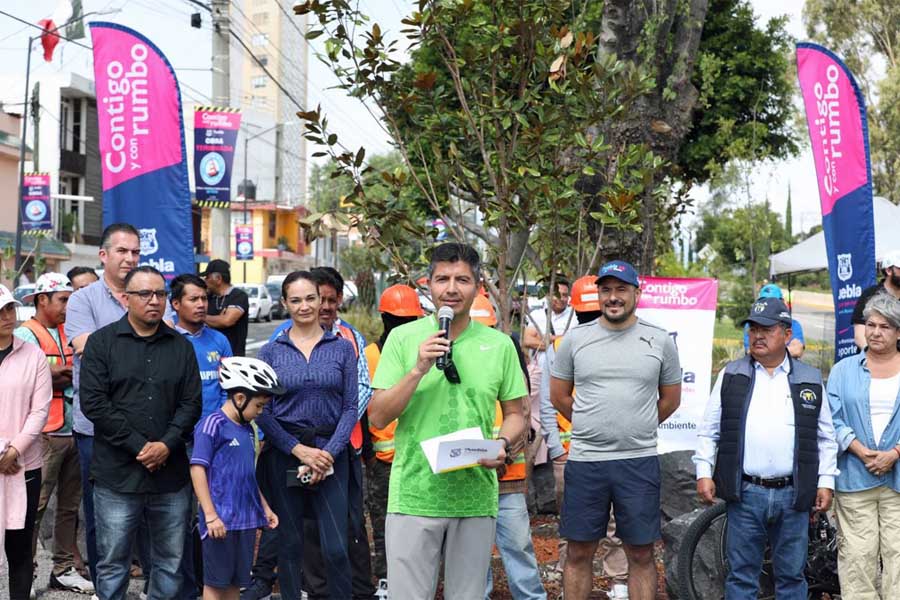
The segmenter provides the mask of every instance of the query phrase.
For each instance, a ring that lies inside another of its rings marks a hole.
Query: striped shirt
[[[272,366],[286,392],[270,401],[256,421],[268,439],[280,450],[287,455],[298,442],[297,429],[335,428],[331,436],[317,436],[315,445],[336,457],[345,450],[349,442],[350,434],[357,420],[357,359],[351,343],[337,337],[331,332],[325,332],[310,354],[309,361],[291,342],[289,335],[281,335],[261,348],[257,357]]]

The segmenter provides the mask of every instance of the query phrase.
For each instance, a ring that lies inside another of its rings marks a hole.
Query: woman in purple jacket
[[[287,276],[282,285],[283,300],[292,320],[290,329],[262,348],[257,357],[273,367],[286,392],[269,403],[257,421],[266,437],[266,447],[259,460],[271,487],[272,505],[281,522],[278,576],[282,595],[287,600],[299,600],[301,591],[302,535],[304,517],[313,514],[318,521],[321,545],[325,562],[330,598],[351,598],[351,569],[347,550],[349,461],[348,446],[351,431],[357,420],[357,360],[352,344],[323,329],[319,323],[320,300],[317,281],[308,271],[297,271]]]

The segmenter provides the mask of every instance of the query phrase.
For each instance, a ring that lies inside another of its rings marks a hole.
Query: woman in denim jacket
[[[888,294],[877,294],[868,301],[864,311],[867,348],[864,353],[846,358],[835,365],[828,380],[827,389],[840,453],[838,459],[840,473],[836,481],[835,507],[839,533],[838,567],[843,597],[874,599],[879,597],[876,586],[880,557],[883,568],[880,599],[900,599],[900,469],[896,466],[900,457],[900,417],[896,415],[900,397],[900,301]]]

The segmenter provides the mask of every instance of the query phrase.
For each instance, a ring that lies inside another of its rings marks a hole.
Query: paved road
[[[91,596],[61,591],[52,591],[47,589],[51,564],[51,553],[39,545],[37,558],[38,566],[36,585],[35,589],[42,600],[87,600]],[[283,321],[277,320],[270,323],[250,323],[248,331],[247,354],[254,357],[258,349],[267,342],[270,335]],[[8,573],[4,565],[0,570],[0,598],[8,598]],[[128,600],[138,600],[143,580],[132,580],[129,590]]]
[[[800,322],[804,329],[804,333],[807,340],[823,341],[833,343],[834,339],[834,321],[833,302],[830,294],[803,292],[794,292],[792,296],[792,310],[794,318]]]

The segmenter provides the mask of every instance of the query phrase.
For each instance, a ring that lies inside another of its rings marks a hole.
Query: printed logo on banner
[[[838,254],[836,258],[837,260],[837,276],[842,281],[847,281],[853,276],[852,261],[852,253],[847,253],[843,254]]]
[[[47,211],[45,203],[39,200],[32,200],[27,203],[25,212],[26,218],[32,221],[41,221],[47,215]]]
[[[200,168],[201,179],[209,186],[214,186],[221,182],[225,175],[226,169],[224,158],[218,152],[212,152],[201,157]]]
[[[157,253],[159,249],[159,245],[157,239],[157,232],[155,228],[147,228],[139,230],[140,237],[141,255],[146,256]]]

